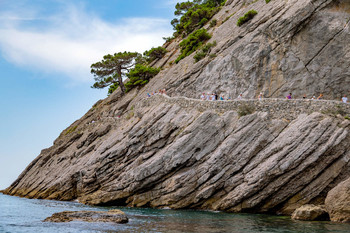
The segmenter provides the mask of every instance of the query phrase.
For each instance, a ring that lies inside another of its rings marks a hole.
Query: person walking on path
[[[286,95],[286,99],[292,99],[292,93],[288,93],[290,94],[287,96]]]
[[[344,95],[341,100],[343,103],[347,103],[348,99],[346,95]]]
[[[323,98],[323,94],[322,93],[318,96],[317,100],[322,100]]]
[[[261,91],[258,97],[258,99],[260,102],[263,98],[263,93]]]
[[[211,97],[209,93],[208,93],[206,97],[206,100],[209,100],[207,101],[211,100]]]

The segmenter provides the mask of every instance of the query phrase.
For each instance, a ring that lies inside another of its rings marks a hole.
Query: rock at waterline
[[[292,219],[297,220],[309,221],[322,220],[329,220],[329,216],[325,209],[325,208],[311,204],[306,204],[308,205],[304,205],[295,210],[292,215]]]
[[[329,213],[331,220],[337,222],[350,222],[350,178],[348,178],[348,179],[340,183],[334,188],[330,191],[328,193],[325,202],[326,208]]]
[[[125,213],[119,210],[115,209],[116,210],[104,211],[66,211],[58,213],[53,214],[52,216],[45,219],[44,222],[65,222],[76,221],[97,222],[102,222],[123,223],[127,223],[128,219]]]

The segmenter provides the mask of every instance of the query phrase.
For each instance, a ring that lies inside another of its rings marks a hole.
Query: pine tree
[[[96,82],[93,84],[92,88],[104,88],[108,86],[112,86],[116,87],[116,85],[120,87],[123,93],[125,93],[126,89],[123,82],[123,77],[127,71],[135,65],[135,60],[140,54],[136,52],[120,52],[113,55],[109,54],[104,56],[102,61],[95,63],[91,65],[91,73],[95,76],[94,78]]]

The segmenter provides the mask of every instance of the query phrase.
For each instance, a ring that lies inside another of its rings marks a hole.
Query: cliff
[[[143,88],[133,90],[123,97],[118,90],[104,100],[97,102],[88,113],[62,132],[51,148],[45,149],[4,193],[23,197],[68,200],[78,199],[82,203],[97,205],[121,205],[145,207],[197,208],[238,212],[264,212],[290,214],[303,204],[324,204],[328,192],[350,176],[350,137],[349,133],[350,123],[346,116],[350,114],[350,106],[336,101],[288,100],[280,99],[290,92],[297,96],[323,94],[328,99],[339,99],[343,93],[349,93],[350,41],[349,27],[350,1],[304,0],[272,1],[267,4],[263,1],[228,0],[223,8],[214,17],[219,22],[216,27],[208,29],[217,44],[210,52],[214,56],[208,56],[197,63],[193,62],[194,53],[176,64],[172,63],[179,54],[179,39],[164,45],[169,51],[165,57],[155,62],[154,66],[163,67],[162,71]],[[212,102],[196,100],[201,92],[214,92],[233,97],[242,92],[245,98],[254,98],[262,91],[267,98],[263,100],[221,101]],[[241,27],[236,26],[237,19],[252,8],[259,12],[251,21]],[[159,95],[145,99],[145,93],[167,88],[168,97]]]

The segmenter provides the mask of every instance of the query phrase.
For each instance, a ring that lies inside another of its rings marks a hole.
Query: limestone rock
[[[299,220],[309,221],[320,220],[329,220],[329,216],[324,207],[312,205],[313,204],[308,204],[310,205],[304,205],[295,210],[292,215],[292,219]]]
[[[217,46],[213,48],[209,56],[199,62],[194,63],[193,54],[180,61],[177,65],[167,64],[164,71],[147,86],[145,92],[151,92],[165,87],[170,95],[182,95],[193,98],[198,98],[201,92],[214,92],[235,98],[242,92],[245,98],[256,98],[261,91],[265,97],[275,97],[282,98],[292,91],[294,97],[301,98],[305,93],[309,99],[314,95],[324,94],[326,99],[340,99],[343,94],[348,94],[350,90],[350,77],[349,73],[350,61],[349,57],[350,53],[350,37],[349,28],[350,4],[349,0],[303,0],[271,1],[267,4],[263,1],[251,1],[236,0],[227,2],[220,12],[214,17],[218,22],[217,26],[207,30],[214,35],[209,42],[217,41]],[[258,13],[252,20],[240,27],[236,25],[238,19],[251,9],[255,9]],[[162,65],[165,60],[172,61],[176,59],[179,54],[174,52],[171,58],[167,57],[158,62]],[[169,49],[173,48],[171,43]],[[174,40],[174,44],[179,42]]]
[[[326,207],[332,221],[341,222],[350,222],[350,178],[339,184],[329,192],[325,201]]]
[[[51,148],[42,152],[39,156],[5,192],[7,194],[35,198],[66,200],[78,199],[82,203],[94,205],[121,205],[141,207],[199,208],[235,212],[272,212],[289,214],[302,205],[311,203],[315,200],[324,200],[326,194],[344,175],[348,175],[350,154],[348,147],[350,143],[349,122],[343,118],[316,112],[323,106],[333,111],[334,102],[326,101],[280,100],[266,99],[262,101],[255,100],[218,102],[156,96],[140,102],[119,117],[113,115],[113,105],[102,105],[96,108],[96,114],[103,116],[92,125],[89,120],[84,118],[76,123],[78,128],[69,134],[63,133],[58,143]],[[255,107],[255,112],[241,117],[237,112],[241,106],[248,104]],[[337,103],[337,109],[350,114],[350,105]],[[82,134],[78,139],[74,134]]]
[[[112,210],[108,211],[66,211],[58,213],[53,214],[52,216],[45,219],[44,221],[47,222],[64,222],[77,221],[98,222],[102,222],[123,223],[127,223],[128,219],[124,212],[123,212],[119,210]]]
[[[341,95],[350,91],[350,35],[349,30],[350,0],[302,0],[272,1],[235,0],[227,2],[214,17],[218,22],[217,26],[207,29],[213,36],[209,42],[217,41],[217,46],[211,49],[210,55],[194,64],[193,54],[174,64],[179,52],[180,37],[164,45],[169,52],[154,64],[164,69],[144,87],[133,89],[124,96],[118,90],[102,101],[97,102],[84,116],[62,132],[51,147],[43,151],[3,193],[25,197],[64,200],[77,200],[90,205],[121,205],[143,207],[189,208],[219,210],[231,212],[272,212],[291,215],[294,210],[305,204],[323,204],[327,193],[339,183],[350,177],[350,122],[343,117],[350,114],[350,105],[339,103]],[[201,92],[215,92],[234,99],[242,92],[245,101],[197,101]],[[335,99],[339,101],[285,100],[284,96],[290,92],[296,97],[318,95],[321,91],[327,99]],[[236,26],[237,19],[252,8],[259,12],[252,20],[240,27]],[[146,94],[165,88],[170,98],[159,95],[145,100]],[[253,100],[262,91],[265,99],[261,101]],[[237,114],[247,107],[252,110],[243,114]]]

